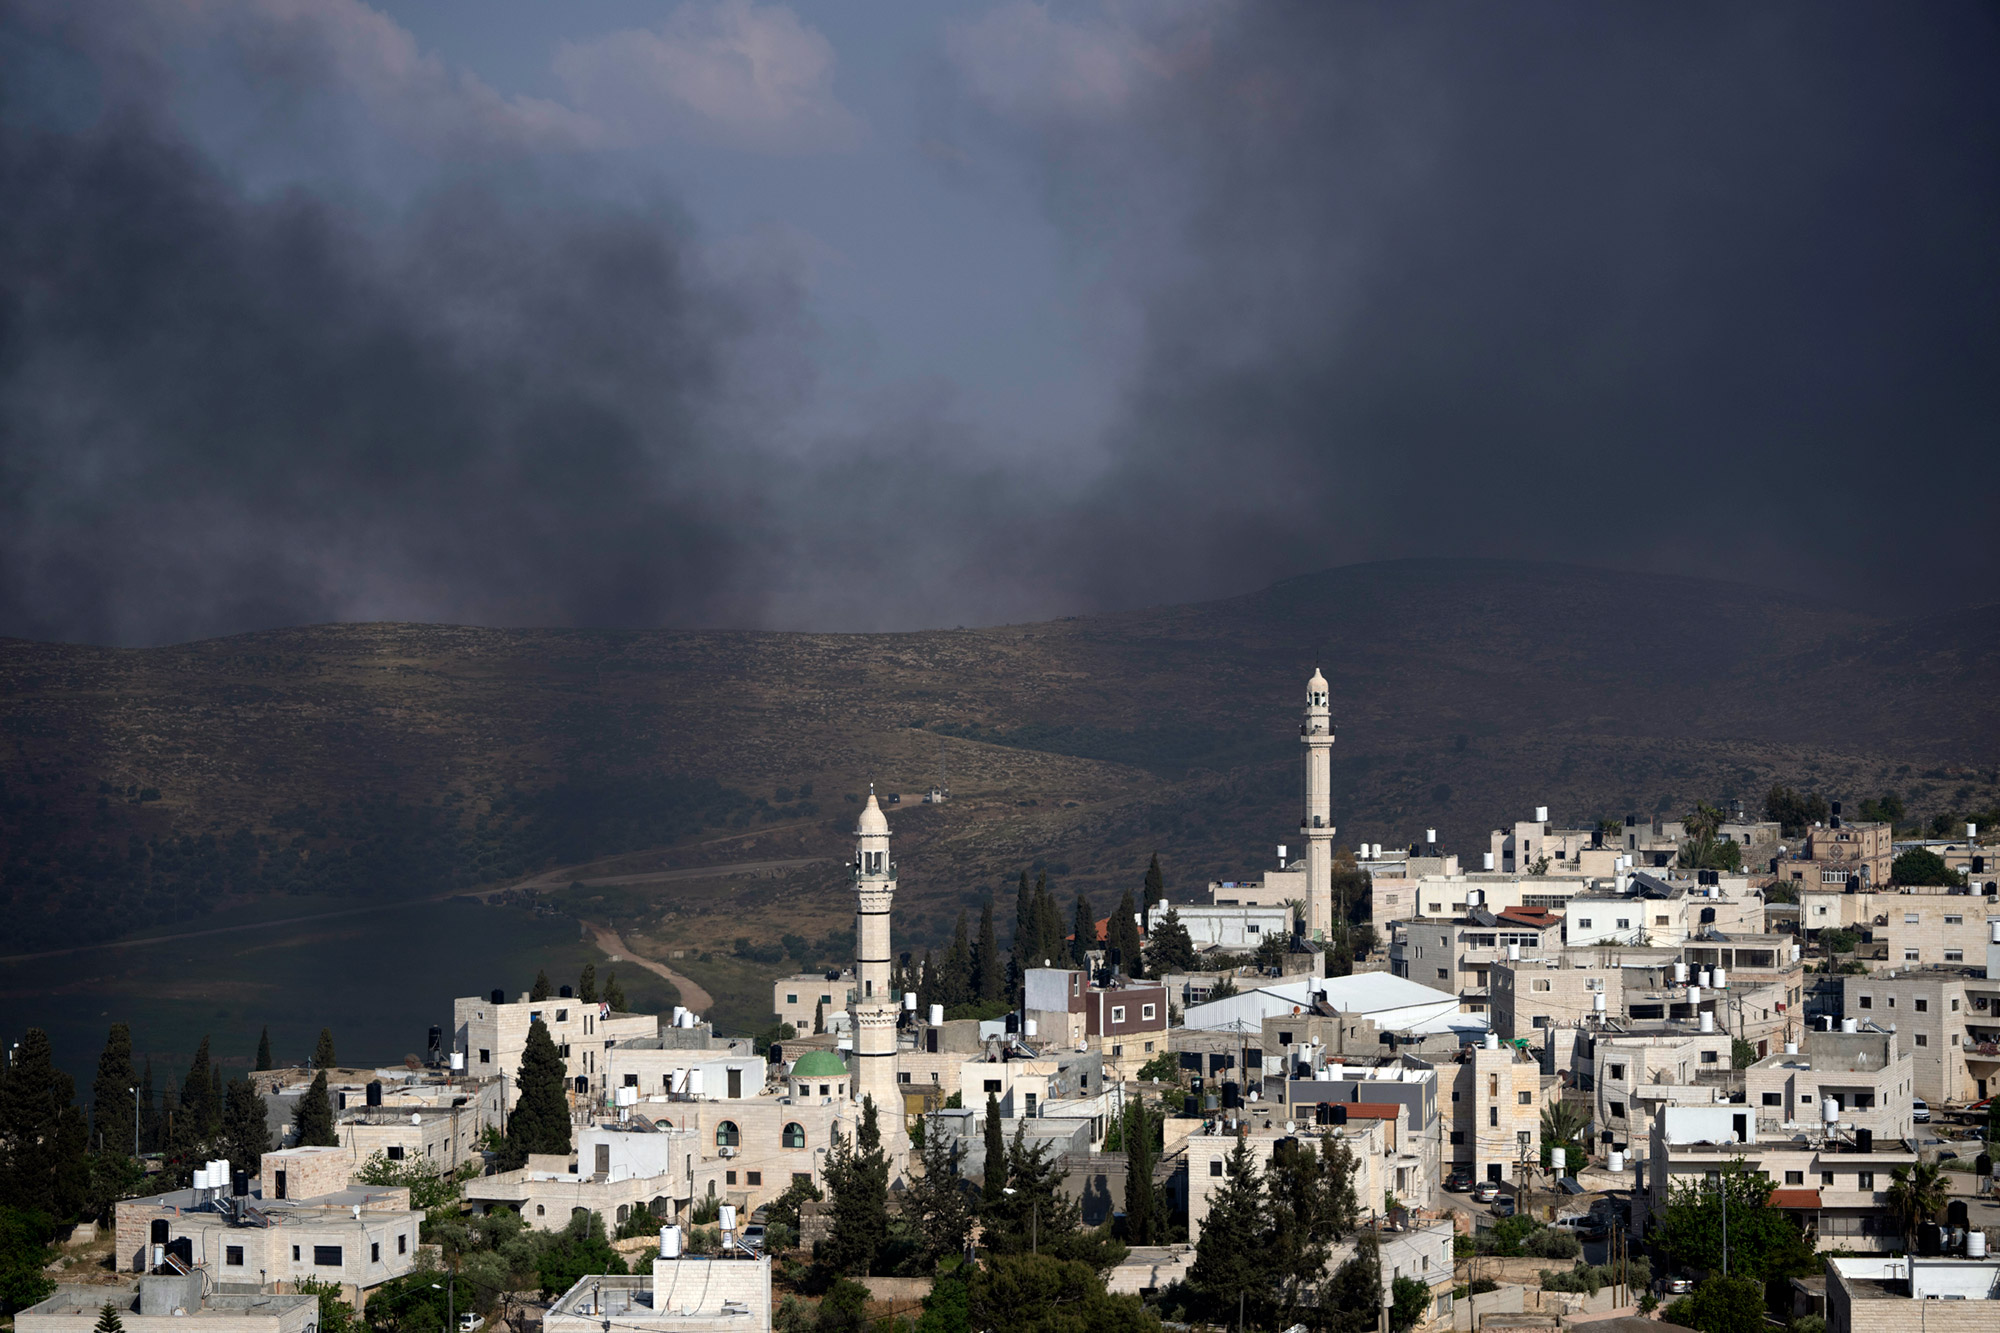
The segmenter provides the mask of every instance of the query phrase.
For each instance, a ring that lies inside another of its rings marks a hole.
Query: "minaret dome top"
[[[856,832],[860,836],[878,835],[887,836],[890,831],[888,822],[879,805],[871,784],[871,789],[865,806],[860,815]]]

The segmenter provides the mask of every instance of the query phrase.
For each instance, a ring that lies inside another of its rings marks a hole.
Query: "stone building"
[[[318,1322],[318,1298],[310,1294],[229,1294],[208,1290],[214,1279],[200,1271],[187,1274],[171,1273],[141,1276],[136,1290],[95,1285],[62,1285],[42,1301],[19,1311],[12,1322],[17,1333],[92,1333],[106,1303],[113,1306],[125,1333],[312,1333]]]
[[[659,1036],[658,1016],[612,1012],[605,1003],[574,999],[565,985],[557,996],[536,1002],[525,994],[511,1003],[497,990],[486,997],[464,997],[454,1000],[453,1031],[454,1049],[464,1053],[467,1073],[475,1077],[496,1076],[503,1081],[505,1108],[510,1111],[519,1094],[517,1082],[521,1059],[532,1023],[543,1022],[562,1057],[574,1094],[579,1099],[602,1099],[606,1093],[606,1049],[624,1040]]]

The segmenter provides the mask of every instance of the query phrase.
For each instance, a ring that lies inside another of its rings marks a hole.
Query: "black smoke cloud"
[[[1002,446],[1009,423],[959,420],[949,399],[916,392],[837,436],[814,429],[809,319],[783,276],[719,277],[671,203],[573,187],[540,147],[571,128],[543,107],[527,148],[480,140],[484,102],[438,131],[479,141],[387,208],[306,179],[278,189],[238,179],[164,109],[174,73],[85,17],[0,25],[0,634],[137,643],[324,619],[395,617],[505,624],[870,628],[980,622],[1214,596],[1345,561],[1412,555],[1507,555],[1720,575],[1902,606],[1992,600],[2000,353],[2000,85],[1989,9],[1253,6],[1204,7],[1153,35],[1129,98],[991,109],[964,92],[957,124],[973,155],[1028,161],[1107,303],[1133,312],[1138,345],[1109,435],[1063,443],[1098,463],[1057,481]],[[242,39],[288,155],[374,162],[339,119],[287,100],[340,63]],[[21,71],[65,42],[96,103],[77,115],[74,81]],[[420,98],[397,113],[438,124]]]
[[[1033,153],[1055,215],[1134,294],[1146,340],[1110,445],[1114,463],[1074,526],[1104,536],[1068,563],[1078,600],[1179,599],[1351,560],[1416,555],[1521,556],[1709,575],[1800,588],[1877,607],[1991,602],[2000,549],[2000,79],[2000,38],[1991,6],[1391,6],[1241,4],[1150,33],[1129,101],[968,122],[974,131]]]

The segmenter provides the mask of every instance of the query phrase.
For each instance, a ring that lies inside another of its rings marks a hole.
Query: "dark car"
[[[1444,1183],[1444,1189],[1453,1192],[1470,1192],[1474,1185],[1474,1175],[1469,1167],[1453,1169],[1448,1175]]]

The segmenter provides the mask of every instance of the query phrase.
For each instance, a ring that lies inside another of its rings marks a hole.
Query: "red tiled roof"
[[[1821,1206],[1821,1192],[1815,1188],[1779,1188],[1772,1191],[1769,1202],[1770,1207],[1781,1209],[1806,1210],[1818,1210]]]

